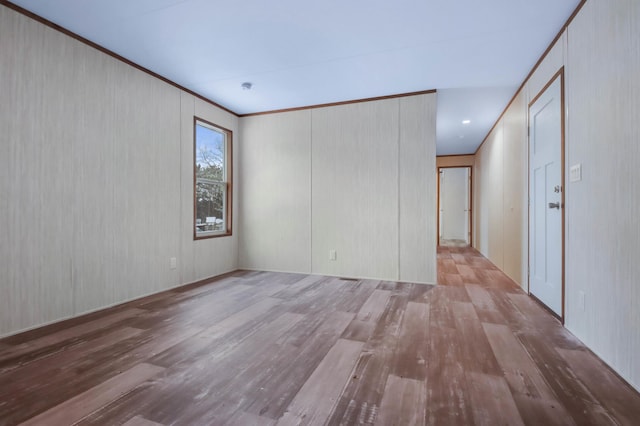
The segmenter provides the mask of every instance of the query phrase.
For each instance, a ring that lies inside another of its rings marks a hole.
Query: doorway
[[[529,238],[529,293],[537,299],[562,320],[564,316],[564,141],[564,73],[562,68],[540,93],[529,105]]]
[[[445,246],[464,247],[472,245],[471,236],[471,210],[472,200],[471,196],[472,180],[472,171],[470,166],[460,167],[438,167],[438,245]]]

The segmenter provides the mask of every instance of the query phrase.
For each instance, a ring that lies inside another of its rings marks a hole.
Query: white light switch
[[[170,258],[170,269],[176,269],[177,267],[177,259],[175,257],[171,257],[173,258]]]
[[[581,175],[581,165],[580,163],[570,167],[570,181],[573,182],[581,181],[582,176]]]
[[[337,255],[336,250],[329,250],[329,260],[331,261],[335,261],[337,259]]]

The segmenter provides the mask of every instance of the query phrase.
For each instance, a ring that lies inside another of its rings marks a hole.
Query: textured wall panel
[[[616,2],[588,1],[569,28],[568,39],[567,81],[569,114],[569,165],[582,163],[582,181],[568,184],[567,226],[567,326],[592,349],[636,387],[640,389],[640,366],[637,355],[640,351],[640,287],[637,282],[640,275],[640,227],[638,223],[640,168],[640,27],[640,3],[634,0],[621,0]],[[585,293],[585,310],[579,303],[579,292]]]
[[[233,130],[237,128],[236,117],[202,102],[186,101],[180,90],[0,5],[0,129],[0,178],[0,221],[2,228],[0,267],[0,336],[96,309],[237,268],[237,245],[232,237],[198,242],[192,241],[193,213],[192,162],[193,139],[189,136],[194,112]],[[180,266],[176,271],[169,268],[170,257],[176,257]]]
[[[242,229],[240,237],[240,267],[247,268],[311,273],[311,110],[241,118],[242,143],[238,148],[242,178],[240,190],[240,222]]]
[[[361,103],[312,110],[313,137],[312,142],[312,273],[321,274],[398,279],[398,154],[399,110],[398,99]],[[337,252],[337,260],[330,261],[328,255],[334,248]]]
[[[240,265],[246,268],[307,272],[322,274],[435,282],[435,94],[252,117],[242,118],[242,144],[240,151],[241,187],[241,223]],[[329,250],[336,250],[336,261],[329,260]]]
[[[476,196],[476,223],[477,227],[475,244],[476,248],[500,268],[504,268],[504,231],[503,227],[504,219],[504,186],[503,165],[504,160],[503,153],[503,121],[500,120],[480,149],[476,164],[479,174],[476,185],[480,192]]]
[[[508,276],[525,288],[527,284],[527,226],[527,178],[526,171],[528,166],[527,159],[527,108],[523,91],[515,99],[503,117],[504,144],[503,149],[503,171],[504,181],[503,188],[504,192],[503,199],[504,208],[503,219],[503,228],[504,257],[503,270]]]
[[[435,159],[435,138],[436,94],[400,98],[399,178],[399,260],[400,280],[406,281],[435,283],[437,275],[436,266],[436,246],[437,238],[435,202],[436,198]]]
[[[73,314],[73,302],[71,282],[71,239],[74,227],[73,203],[75,179],[73,175],[74,159],[68,155],[74,152],[76,130],[65,125],[69,117],[81,112],[73,97],[60,99],[57,88],[50,83],[57,80],[61,90],[75,90],[74,78],[58,66],[60,53],[73,61],[78,55],[77,48],[57,46],[61,39],[55,33],[45,32],[44,28],[0,5],[0,130],[0,248],[0,335],[35,324],[47,322]]]
[[[75,312],[85,312],[137,296],[154,292],[179,284],[177,271],[169,271],[169,256],[176,256],[178,224],[180,213],[179,205],[166,201],[179,199],[179,91],[153,78],[86,46],[80,45],[81,54],[76,62],[59,58],[68,68],[82,70],[75,80],[74,101],[80,104],[82,110],[65,118],[64,123],[77,131],[72,140],[73,151],[60,154],[73,160],[71,171],[74,184],[74,205],[75,225],[73,235],[73,283],[75,290]],[[73,88],[56,93],[59,98],[66,99]],[[55,47],[64,44],[57,40]]]
[[[524,91],[527,95],[526,104],[529,104],[542,90],[564,64],[565,62],[565,52],[567,35],[566,30],[556,42],[528,80]]]

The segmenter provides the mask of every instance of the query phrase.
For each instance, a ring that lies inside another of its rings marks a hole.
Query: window
[[[194,182],[195,190],[194,239],[206,238],[231,235],[231,176],[232,132],[198,118],[194,118]]]

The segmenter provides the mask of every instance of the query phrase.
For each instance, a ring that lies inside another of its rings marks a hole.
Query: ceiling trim
[[[272,114],[297,111],[320,108],[367,102],[414,96],[428,94],[432,94],[437,92],[436,88],[422,91],[412,92],[390,95],[359,99],[336,102],[289,108],[252,113],[240,114],[239,117],[247,117]]]
[[[587,0],[581,0],[581,1],[554,38],[528,74],[496,121],[474,153],[468,155],[476,155],[480,150],[491,134],[495,129],[497,125],[506,113],[531,77],[535,72],[565,31],[566,30],[585,4]]]
[[[101,52],[164,82],[229,113],[237,117],[244,117],[310,109],[325,107],[380,100],[412,96],[424,94],[436,93],[436,89],[376,97],[305,106],[245,114],[239,114],[202,95],[179,84],[132,61],[57,24],[42,17],[7,0],[0,0],[0,4],[10,9],[72,38]]]
[[[0,4],[40,23],[64,34],[99,51],[108,55],[147,74],[196,97],[233,115],[238,116],[237,113],[199,94],[140,65],[106,48],[83,37],[36,14],[25,9],[6,0],[0,0]]]
[[[436,155],[436,158],[455,157],[472,156],[476,155],[472,153],[470,154],[452,154]],[[444,167],[443,165],[442,167]],[[455,167],[457,167],[456,165]]]
[[[0,0],[0,4],[42,24],[62,33],[78,41],[162,81],[237,117],[246,117],[296,111],[374,101],[435,93],[435,89],[368,98],[305,106],[243,114],[239,114],[208,98],[130,60],[57,24],[54,23],[7,0]],[[472,153],[459,155],[476,155],[521,91],[555,44],[588,0],[582,0],[555,37],[519,87],[512,98],[476,150]]]

